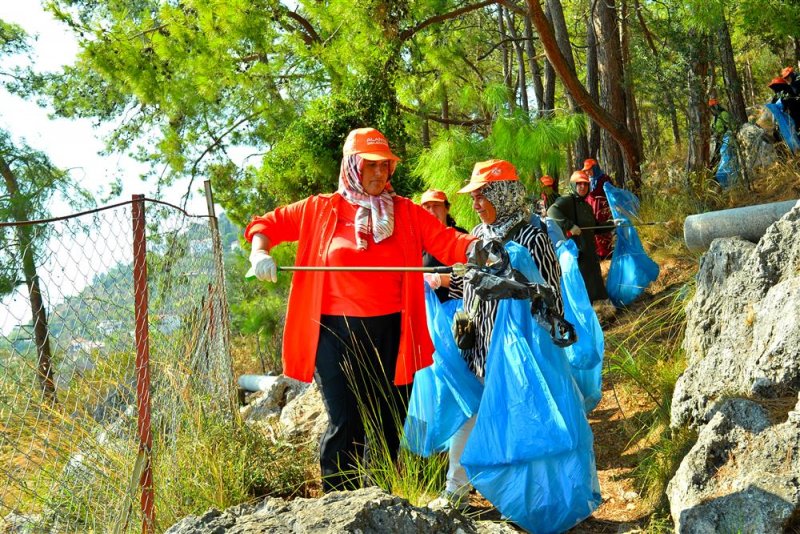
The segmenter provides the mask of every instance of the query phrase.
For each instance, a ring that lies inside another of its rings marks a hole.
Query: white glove
[[[440,273],[423,273],[423,277],[425,281],[431,289],[435,290],[441,287],[442,282]]]
[[[571,234],[577,236],[581,234],[581,229],[579,226],[575,225],[573,225],[573,226],[569,231]]]
[[[252,252],[249,258],[253,272],[258,279],[262,281],[269,281],[273,283],[277,281],[277,267],[273,258],[264,250],[257,250]]]

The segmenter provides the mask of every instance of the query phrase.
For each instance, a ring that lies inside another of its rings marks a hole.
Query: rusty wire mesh
[[[15,243],[2,252],[3,259],[16,258],[17,284],[0,299],[0,528],[39,532],[126,532],[143,530],[139,483],[142,465],[137,432],[136,350],[134,310],[132,204],[51,223],[26,225],[46,315],[51,376],[42,377],[43,344],[35,326],[45,315],[33,312],[19,247],[19,226],[0,226],[0,243]],[[159,522],[158,510],[169,508],[168,496],[180,482],[171,464],[188,419],[211,413],[230,418],[234,391],[227,343],[228,321],[221,262],[215,228],[207,217],[190,217],[172,207],[147,201],[146,206],[147,272],[149,304],[150,390],[153,480],[155,489],[156,531],[168,526]],[[52,380],[54,392],[48,393],[45,378]]]

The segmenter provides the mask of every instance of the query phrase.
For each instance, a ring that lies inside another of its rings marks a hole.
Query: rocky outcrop
[[[322,434],[327,427],[328,419],[317,383],[306,384],[281,375],[277,377],[267,390],[250,396],[250,402],[240,410],[246,423],[261,427],[270,435],[277,432],[283,439],[287,439],[296,444],[312,447],[314,454],[318,456],[318,445]]]
[[[749,400],[728,399],[712,411],[710,422],[700,430],[697,442],[681,463],[679,470],[669,484],[668,495],[676,532],[700,534],[726,532],[759,533],[780,533],[785,531],[788,522],[800,504],[800,402],[784,423],[771,425],[767,412],[762,406]]]
[[[202,516],[188,516],[167,530],[167,534],[219,534],[227,532],[242,534],[292,534],[300,532],[330,532],[367,534],[402,533],[453,533],[468,534],[475,533],[496,534],[516,532],[513,528],[503,523],[475,522],[452,509],[437,511],[412,506],[404,499],[389,494],[378,488],[366,488],[359,491],[330,493],[319,499],[296,499],[292,501],[270,498],[256,505],[240,505],[221,512],[213,509]]]
[[[677,427],[687,424],[697,426],[707,422],[715,401],[723,396],[738,395],[764,398],[795,395],[800,389],[800,252],[800,204],[768,229],[757,245],[737,238],[715,240],[701,261],[696,283],[696,293],[686,309],[687,323],[684,346],[689,366],[677,382],[672,401],[672,426]]]
[[[737,134],[737,138],[742,149],[741,154],[744,160],[743,164],[747,171],[751,172],[756,169],[770,166],[778,160],[774,144],[768,141],[769,133],[762,128],[754,124],[749,123],[745,123],[740,129]]]

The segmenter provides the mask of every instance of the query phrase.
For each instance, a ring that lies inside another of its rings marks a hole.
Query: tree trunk
[[[627,129],[624,122],[619,122],[596,102],[591,97],[575,75],[569,68],[556,42],[552,26],[546,17],[539,0],[526,0],[531,15],[532,21],[539,35],[546,54],[550,62],[567,89],[582,108],[602,128],[610,133],[615,141],[619,144],[624,154],[626,163],[631,173],[632,189],[636,194],[640,189],[641,183],[640,164],[641,156],[637,149],[634,138]]]
[[[576,77],[576,72],[572,49],[566,24],[563,11],[563,7],[560,0],[546,0],[548,8],[548,12],[553,25],[554,33],[558,47],[566,61],[568,67]],[[589,157],[589,148],[586,135],[580,135],[576,141],[575,146],[575,159],[571,164],[582,166],[582,162]],[[576,102],[573,96],[567,91],[567,99],[569,107],[573,113],[584,113]]]
[[[660,54],[653,37],[647,26],[642,12],[642,8],[638,0],[634,0],[634,8],[644,36],[647,43],[653,55],[657,62],[655,70],[657,78],[664,94],[664,98],[670,118],[675,144],[680,146],[681,141],[677,110],[672,92],[672,85],[668,83],[661,68]]]
[[[628,5],[627,0],[621,0],[621,17],[618,28],[621,39],[620,43],[623,71],[623,75],[625,83],[625,91],[626,115],[628,128],[634,135],[637,141],[639,152],[643,154],[643,143],[639,113],[636,101],[631,70],[630,47],[630,40],[627,21],[628,19]]]
[[[556,73],[549,59],[545,59],[545,74],[544,101],[544,109],[547,116],[551,116],[554,114],[555,104],[555,87]]]
[[[513,77],[511,73],[510,57],[507,40],[508,38],[504,21],[504,9],[502,5],[498,5],[498,27],[501,43],[501,53],[504,83],[506,85],[508,93],[508,103],[512,111],[515,107],[515,90],[513,82]]]
[[[599,102],[599,85],[597,55],[597,43],[595,30],[590,17],[587,17],[587,49],[586,53],[587,61],[586,69],[587,73],[586,78],[587,89],[592,99]],[[601,140],[601,136],[600,127],[592,119],[589,126],[588,137],[589,157],[597,158],[600,150]]]
[[[443,83],[441,91],[441,116],[445,130],[449,130],[450,126],[449,121],[450,117],[449,110],[449,101],[447,89]]]
[[[529,68],[531,75],[536,103],[537,110],[541,113],[544,108],[544,91],[541,68],[535,54],[535,48],[533,42],[533,35],[532,24],[529,15],[525,14],[525,21],[526,52],[528,57]]]
[[[513,14],[508,9],[505,12],[508,32],[513,40],[515,53],[517,58],[518,78],[516,87],[519,89],[520,104],[527,115],[530,112],[527,91],[527,87],[524,52],[524,45],[521,41],[515,27]]]
[[[600,102],[618,123],[628,125],[627,131],[631,134],[636,153],[641,154],[639,143],[627,120],[627,110],[624,73],[615,5],[613,0],[593,2],[594,10],[592,15],[598,42],[598,65],[600,76]],[[602,133],[603,167],[609,169],[611,174],[615,176],[617,185],[625,186],[625,167],[619,147],[613,141],[609,131]]]
[[[722,21],[717,30],[717,37],[723,74],[729,102],[730,108],[729,110],[735,122],[737,127],[747,122],[747,114],[742,91],[742,85],[737,71],[727,20],[723,17]]]
[[[746,88],[746,93],[748,96],[748,101],[745,103],[754,106],[756,103],[755,90],[751,64],[748,58],[745,63],[745,75],[744,84]]]
[[[688,107],[687,111],[688,125],[688,146],[687,169],[688,173],[705,171],[708,167],[709,161],[709,112],[705,97],[705,90],[709,74],[708,47],[708,39],[706,35],[699,34],[693,29],[688,32],[688,39],[690,43],[689,56],[690,68],[688,72]]]
[[[431,145],[430,131],[430,127],[428,119],[423,119],[422,124],[421,140],[423,148],[429,149]]]
[[[35,245],[29,226],[15,226],[23,273],[28,291],[34,331],[34,340],[37,350],[37,379],[42,395],[51,401],[56,401],[56,394],[53,376],[52,361],[47,315],[36,269],[35,260]],[[12,205],[12,215],[15,221],[19,222],[27,219],[25,207],[18,197],[19,193],[18,181],[15,174],[2,156],[0,156],[0,174],[2,174],[8,190]]]

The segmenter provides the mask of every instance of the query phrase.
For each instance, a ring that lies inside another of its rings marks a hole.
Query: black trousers
[[[329,418],[329,425],[320,442],[320,460],[323,492],[357,488],[372,483],[371,479],[363,480],[359,472],[365,473],[376,455],[387,453],[392,462],[396,460],[400,442],[400,431],[406,415],[410,386],[395,386],[393,382],[400,340],[400,312],[389,315],[365,318],[322,315],[319,342],[317,350],[315,380],[319,387]]]

